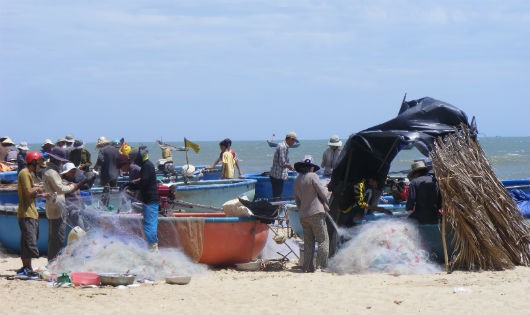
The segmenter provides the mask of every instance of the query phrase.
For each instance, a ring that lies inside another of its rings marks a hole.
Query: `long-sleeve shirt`
[[[46,198],[45,209],[46,207],[46,215],[48,219],[58,219],[62,217],[65,206],[65,194],[71,192],[75,189],[75,185],[71,184],[64,184],[60,175],[58,172],[58,168],[54,163],[49,163],[47,168],[44,173],[43,178],[44,187],[45,191],[51,195],[50,197]]]
[[[132,189],[138,189],[139,191],[142,202],[146,204],[149,203],[158,202],[158,191],[155,168],[153,164],[150,160],[147,160],[142,163],[140,171],[140,179],[137,183],[132,183],[128,186]]]
[[[318,213],[323,213],[326,211],[324,205],[327,204],[327,190],[321,183],[318,175],[314,172],[310,172],[305,174],[299,174],[294,182],[294,187],[295,199],[299,212],[300,218],[308,217]]]

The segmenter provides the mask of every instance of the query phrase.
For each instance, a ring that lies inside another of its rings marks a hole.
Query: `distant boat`
[[[277,146],[279,144],[276,142],[271,141],[273,140],[267,140],[267,144],[268,142],[269,147],[273,148]],[[289,148],[296,148],[300,146],[300,142],[297,140],[295,140],[295,143]]]

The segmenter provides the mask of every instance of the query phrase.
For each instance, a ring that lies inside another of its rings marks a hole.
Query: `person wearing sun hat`
[[[99,150],[98,156],[94,168],[98,173],[99,171],[100,185],[103,186],[116,187],[117,183],[117,179],[119,174],[119,170],[117,164],[117,159],[119,155],[119,150],[115,146],[111,145],[111,141],[110,141],[105,137],[100,137],[97,141],[96,146]]]
[[[323,154],[321,166],[324,170],[324,177],[330,177],[335,167],[338,163],[338,159],[342,150],[342,142],[338,135],[332,135],[328,142],[328,147]]]
[[[301,224],[303,228],[304,251],[303,264],[303,272],[313,272],[319,268],[324,269],[327,267],[329,252],[329,238],[327,230],[325,212],[329,211],[328,202],[327,190],[320,181],[319,177],[315,172],[321,168],[314,164],[311,155],[306,155],[303,160],[294,164],[294,168],[299,174],[294,182],[294,187],[295,201],[297,206]],[[313,263],[314,249],[315,241],[318,245],[317,256],[317,267]]]
[[[18,149],[17,159],[17,163],[18,167],[17,170],[18,174],[25,166],[26,168],[26,161],[25,161],[27,153],[29,150],[29,148],[27,142],[23,141],[16,146],[17,150]]]
[[[282,195],[284,181],[288,179],[288,170],[294,170],[293,166],[290,164],[288,155],[289,153],[289,147],[292,147],[298,140],[297,135],[294,131],[290,131],[292,132],[287,133],[284,140],[277,145],[273,159],[273,163],[270,172],[270,179],[272,187],[272,195],[274,200],[280,200]]]
[[[409,186],[408,197],[407,196],[406,210],[411,212],[408,217],[415,220],[420,224],[437,224],[440,218],[439,210],[441,207],[441,196],[438,184],[433,174],[428,173],[430,169],[423,160],[419,160],[412,163],[408,178],[411,179]]]
[[[77,139],[74,142],[72,149],[69,154],[69,160],[79,169],[85,172],[88,172],[92,164],[91,161],[91,155],[89,151],[85,148],[82,140]]]
[[[64,246],[66,238],[66,223],[63,216],[66,212],[65,205],[65,194],[75,192],[79,187],[78,183],[67,184],[63,183],[60,173],[62,170],[62,164],[69,162],[64,148],[56,146],[48,153],[50,160],[43,175],[44,190],[52,197],[46,199],[45,205],[48,222],[48,260],[51,261],[56,257]]]
[[[11,138],[7,136],[4,136],[0,138],[0,162],[5,162],[7,153],[12,149],[15,144]]]

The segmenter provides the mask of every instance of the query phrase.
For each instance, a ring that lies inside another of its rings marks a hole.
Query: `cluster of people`
[[[46,139],[41,147],[41,151],[30,151],[26,144],[23,157],[24,165],[18,168],[18,192],[19,202],[17,216],[21,234],[21,253],[22,266],[16,273],[20,275],[34,275],[31,260],[40,256],[37,245],[38,231],[38,215],[36,204],[37,198],[45,198],[45,210],[48,223],[48,261],[56,258],[66,243],[66,226],[85,228],[82,216],[83,203],[79,194],[79,189],[89,189],[98,175],[101,185],[107,188],[116,187],[119,169],[129,172],[131,181],[126,185],[128,190],[135,191],[138,199],[142,202],[144,219],[144,233],[150,248],[154,251],[158,250],[157,228],[158,222],[158,194],[155,167],[149,159],[147,147],[131,148],[125,142],[113,143],[104,137],[99,138],[96,146],[99,150],[97,160],[92,171],[90,152],[84,148],[83,141],[68,136],[55,142]],[[3,137],[2,148],[13,146],[13,141],[8,137]],[[1,151],[11,152],[5,149]]]
[[[84,228],[81,212],[82,206],[78,191],[82,189],[89,189],[97,176],[104,191],[116,186],[120,171],[129,174],[130,181],[122,187],[142,203],[144,233],[149,246],[156,251],[158,247],[157,231],[159,204],[155,165],[149,160],[147,147],[131,148],[123,139],[112,142],[101,136],[97,141],[98,156],[93,168],[89,151],[84,148],[83,141],[69,135],[54,142],[49,139],[45,140],[39,152],[35,151],[30,152],[26,142],[22,142],[17,145],[8,137],[0,137],[0,161],[17,163],[19,204],[17,215],[21,232],[21,252],[22,268],[18,271],[27,274],[32,272],[31,259],[39,256],[37,245],[38,227],[37,198],[45,198],[46,215],[49,223],[48,240],[48,259],[52,260],[58,255],[65,243],[66,224]],[[323,177],[330,177],[338,163],[343,143],[337,135],[330,136],[328,147],[324,152],[320,166],[314,164],[312,156],[308,156],[293,165],[289,160],[289,148],[298,143],[297,133],[290,131],[276,147],[269,176],[274,200],[279,200],[282,195],[284,182],[288,177],[290,169],[299,173],[294,183],[294,198],[299,210],[305,245],[303,271],[308,272],[326,268],[329,254],[329,236],[326,221],[330,194],[320,177],[315,173],[323,167]],[[441,200],[436,179],[424,161],[415,161],[408,176],[411,184],[396,183],[392,191],[397,202],[406,200],[406,209],[410,211],[409,217],[423,224],[438,223]],[[354,184],[351,206],[341,210],[336,221],[340,227],[350,227],[356,225],[368,214],[379,211],[392,216],[392,211],[377,206],[382,193],[381,186],[375,176],[369,176]],[[227,138],[219,142],[220,155],[208,168],[221,164],[222,179],[235,178],[235,169],[242,176],[237,154],[231,147],[233,142]],[[315,242],[317,246],[317,265],[313,263]],[[163,156],[166,161],[170,160],[170,156]]]
[[[316,173],[320,168],[324,168],[323,177],[330,177],[338,163],[342,147],[342,142],[338,136],[334,135],[329,138],[328,147],[324,153],[320,167],[313,163],[312,156],[306,156],[303,160],[292,165],[289,160],[289,150],[298,140],[295,132],[289,132],[283,141],[277,145],[270,173],[270,177],[273,194],[273,198],[277,200],[281,198],[284,182],[288,177],[288,170],[295,170],[298,174],[294,182],[295,201],[299,211],[299,215],[304,235],[304,255],[302,268],[304,272],[313,272],[317,269],[326,269],[329,253],[329,237],[326,218],[329,207],[328,203],[330,195],[320,178]],[[399,181],[392,186],[392,193],[397,202],[406,202],[406,208],[409,212],[408,218],[416,221],[420,224],[437,224],[440,218],[441,197],[438,185],[434,175],[424,161],[415,161],[412,165],[407,180]],[[376,173],[353,184],[353,192],[350,206],[340,210],[336,223],[342,227],[351,227],[360,223],[366,215],[376,212],[380,212],[390,216],[394,212],[378,206],[382,191],[383,184],[378,181]],[[315,266],[313,261],[315,244],[317,245],[317,257]]]

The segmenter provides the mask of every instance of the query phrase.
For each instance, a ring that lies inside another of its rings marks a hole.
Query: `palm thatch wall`
[[[438,180],[443,200],[443,221],[452,229],[453,237],[452,241],[454,250],[448,260],[448,271],[455,269],[472,270],[502,270],[512,268],[516,265],[530,266],[530,229],[509,193],[495,174],[480,145],[467,127],[462,125],[456,133],[447,136],[436,140],[431,156],[435,175]]]

